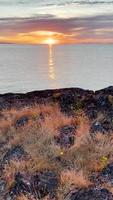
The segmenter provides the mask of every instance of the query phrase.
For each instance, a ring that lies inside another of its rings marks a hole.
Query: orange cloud
[[[33,32],[23,33],[19,33],[14,36],[4,37],[0,37],[0,42],[18,43],[23,43],[27,44],[25,43],[38,44],[44,44],[46,40],[49,40],[47,39],[51,38],[57,42],[55,43],[62,44],[67,43],[71,43],[75,42],[75,39],[73,39],[73,34],[64,34],[56,32],[46,31],[35,31]]]
[[[8,36],[0,37],[0,43],[9,43],[26,44],[47,44],[46,40],[47,41],[52,39],[54,42],[54,44],[62,44],[85,43],[113,43],[113,42],[112,38],[96,38],[92,37],[88,38],[84,38],[80,37],[80,34],[65,34],[56,32],[42,31],[36,31],[34,32],[23,33],[19,33],[17,34],[12,36]]]

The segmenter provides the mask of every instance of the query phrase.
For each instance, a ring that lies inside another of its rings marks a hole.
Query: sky
[[[42,44],[51,39],[53,39],[55,43],[63,44],[72,43],[113,43],[113,0],[0,0],[0,43],[15,43],[38,44]]]

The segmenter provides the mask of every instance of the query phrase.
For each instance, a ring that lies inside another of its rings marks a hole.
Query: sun
[[[53,38],[49,38],[45,40],[44,43],[44,44],[53,45],[57,43],[57,42],[58,41]]]

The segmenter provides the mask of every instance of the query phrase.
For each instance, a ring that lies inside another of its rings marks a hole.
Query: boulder
[[[73,106],[75,102],[75,98],[74,93],[69,91],[70,92],[67,92],[61,96],[60,101],[60,106],[62,111],[64,112],[68,112],[68,113],[72,111],[73,110]]]
[[[91,130],[90,128],[91,133],[95,133],[100,132],[101,133],[105,133],[105,130],[103,126],[100,121],[95,121],[91,126]]]
[[[35,196],[39,198],[42,198],[49,194],[50,198],[54,198],[56,195],[56,190],[57,188],[59,183],[59,179],[56,173],[52,171],[45,171],[41,172],[35,173],[37,174],[33,176],[32,179],[32,188],[34,185],[33,191],[34,195],[36,192],[36,195]]]
[[[98,112],[95,106],[93,106],[89,105],[85,110],[85,114],[92,120],[97,118]]]
[[[103,119],[98,121],[97,119],[94,123],[93,121],[93,124],[91,126],[91,130],[90,128],[91,133],[95,133],[99,132],[104,134],[108,134],[109,132],[113,130],[113,126],[112,121],[106,118]]]
[[[7,184],[5,180],[1,179],[0,182],[0,200],[3,200],[3,197],[6,191],[6,188]]]
[[[113,163],[111,163],[107,165],[102,171],[99,176],[99,180],[101,180],[103,182],[107,182],[113,185]]]
[[[45,171],[41,172],[37,172],[33,175],[26,174],[20,173],[20,172],[16,174],[15,179],[15,181],[12,188],[11,188],[9,193],[7,194],[7,198],[11,198],[14,199],[20,194],[28,195],[30,194],[36,199],[40,199],[48,195],[49,195],[51,199],[55,198],[56,194],[56,190],[58,186],[59,181],[58,177],[56,173],[51,171]]]
[[[69,193],[65,199],[66,200],[113,200],[113,196],[112,193],[107,190],[108,189],[102,188],[91,187],[89,188],[84,188],[77,190],[79,191],[75,190],[74,192],[74,190]]]
[[[8,163],[12,160],[20,160],[26,157],[27,153],[24,151],[23,147],[22,147],[18,145],[16,146],[15,146],[8,150],[4,156],[2,160],[2,163],[3,165]]]
[[[20,173],[20,172],[16,174],[15,177],[15,181],[12,188],[11,188],[9,193],[6,195],[8,197],[5,199],[9,200],[7,199],[16,199],[17,196],[21,194],[25,194],[25,195],[32,192],[31,189],[31,178],[28,174]]]
[[[102,94],[101,96],[101,93],[95,97],[96,99],[96,103],[97,109],[103,112],[110,110],[112,107],[112,106],[108,98],[108,95]]]
[[[16,125],[16,128],[22,127],[26,125],[28,123],[29,119],[27,116],[24,116],[20,118],[16,121],[15,127]]]
[[[62,127],[61,127],[59,131],[61,133],[59,135],[55,137],[56,144],[60,145],[61,148],[68,148],[72,146],[73,144],[74,146],[75,136],[76,127],[72,125],[66,125]]]

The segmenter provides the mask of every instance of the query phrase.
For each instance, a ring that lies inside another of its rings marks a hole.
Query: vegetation
[[[48,104],[46,105],[35,105],[31,107],[26,107],[16,110],[18,109],[3,110],[0,114],[0,158],[2,162],[4,156],[8,150],[17,145],[21,146],[28,155],[28,159],[16,160],[13,159],[5,165],[1,178],[7,180],[7,192],[11,188],[14,183],[15,175],[18,172],[27,172],[28,174],[32,174],[37,171],[48,170],[55,171],[60,178],[60,182],[57,191],[57,195],[59,200],[63,200],[65,196],[71,188],[76,187],[80,188],[83,187],[90,187],[93,183],[91,179],[92,174],[98,174],[107,164],[112,163],[113,159],[112,153],[113,151],[113,138],[112,134],[108,135],[99,133],[92,137],[90,130],[90,121],[85,115],[82,111],[75,115],[69,116],[61,112],[59,107],[56,103],[55,105]],[[75,127],[75,137],[74,144],[67,148],[63,147],[56,142],[55,138],[59,136],[61,128],[71,126]],[[20,194],[17,198],[17,200],[27,200],[28,198],[25,194]],[[108,188],[111,191],[113,191],[112,185],[109,185],[104,183],[104,187]],[[45,199],[48,199],[47,195]],[[23,123],[22,118],[24,121]]]

